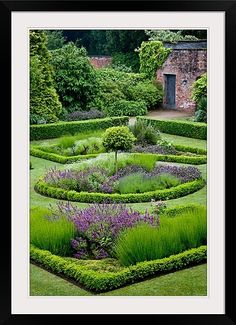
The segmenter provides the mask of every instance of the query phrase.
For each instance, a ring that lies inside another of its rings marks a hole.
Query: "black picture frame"
[[[11,104],[11,12],[16,11],[134,11],[224,11],[226,16],[226,40],[225,49],[226,53],[225,68],[226,73],[225,94],[226,101],[225,105],[226,109],[225,116],[226,125],[225,144],[226,151],[225,168],[225,188],[230,184],[234,185],[235,175],[232,173],[234,165],[233,160],[229,153],[229,148],[232,150],[230,130],[234,130],[235,113],[234,102],[236,63],[236,50],[235,46],[236,40],[235,36],[236,28],[236,0],[232,1],[0,1],[0,21],[1,49],[0,54],[2,75],[4,78],[2,85],[2,95],[4,114],[2,111],[2,116],[7,116],[9,122],[11,122],[10,118]],[[139,315],[141,321],[148,316],[155,316],[155,320],[159,322],[179,322],[183,324],[188,324],[195,323],[206,324],[211,323],[215,325],[220,324],[236,324],[236,318],[235,307],[236,300],[235,289],[235,280],[236,270],[234,261],[235,243],[234,237],[235,229],[235,215],[233,203],[233,196],[234,190],[229,190],[225,196],[226,235],[225,266],[225,315],[191,315],[187,314],[175,315]],[[101,315],[16,315],[11,313],[11,219],[9,214],[7,217],[2,215],[2,227],[8,231],[2,231],[1,240],[1,262],[1,288],[0,293],[1,297],[0,304],[1,312],[0,319],[2,324],[31,324],[38,321],[41,322],[47,320],[52,322],[78,321],[78,317],[86,316],[88,321],[100,321]],[[106,321],[115,316],[120,320],[124,318],[129,321],[131,315],[106,315]],[[10,133],[6,147],[10,149]],[[7,193],[10,194],[10,187]]]

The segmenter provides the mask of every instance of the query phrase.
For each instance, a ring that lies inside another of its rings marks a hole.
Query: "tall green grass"
[[[66,135],[59,138],[57,145],[58,146],[65,149],[70,147],[73,146],[76,141],[87,139],[91,137],[100,137],[104,131],[105,130],[98,130],[96,131],[91,131],[83,132],[73,135]]]
[[[207,227],[206,208],[204,207],[200,206],[193,211],[189,211],[183,212],[174,218],[170,218],[162,216],[158,229],[148,225],[141,225],[123,232],[118,239],[115,245],[115,253],[122,265],[129,266],[138,262],[159,259],[175,254],[176,254],[188,249],[198,247],[207,243]]]
[[[172,175],[168,174],[162,174],[158,176],[154,176],[152,177],[144,175],[146,174],[140,173],[135,173],[122,177],[119,181],[115,190],[122,194],[131,193],[142,193],[156,190],[160,189],[164,189],[176,186],[180,184],[180,180],[176,177]]]
[[[62,218],[57,220],[48,220],[45,216],[50,216],[50,210],[43,208],[35,208],[31,210],[30,223],[30,242],[36,246],[41,249],[48,250],[54,254],[62,256],[66,256],[70,255],[71,251],[71,239],[75,237],[75,229],[74,224],[66,219]]]

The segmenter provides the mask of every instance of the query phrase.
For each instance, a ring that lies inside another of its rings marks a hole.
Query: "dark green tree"
[[[64,37],[61,30],[47,30],[45,31],[47,38],[47,48],[50,50],[54,50],[63,47],[65,44],[66,39]]]
[[[51,61],[55,71],[56,88],[63,106],[68,112],[72,112],[79,109],[85,110],[91,101],[95,98],[97,91],[97,79],[95,70],[91,64],[87,55],[85,48],[78,48],[74,43],[70,42],[62,48],[52,51],[52,61]]]
[[[58,96],[54,86],[53,75],[53,69],[50,63],[51,55],[47,48],[47,39],[46,34],[42,31],[31,31],[30,34],[30,121],[35,124],[39,123],[56,122],[62,110],[62,107]]]

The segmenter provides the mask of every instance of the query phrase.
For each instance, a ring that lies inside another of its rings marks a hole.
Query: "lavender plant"
[[[59,203],[56,208],[52,208],[52,219],[65,218],[73,222],[77,231],[77,236],[70,242],[74,251],[74,257],[79,258],[91,258],[102,259],[113,255],[113,246],[115,240],[122,230],[133,227],[139,224],[148,224],[151,226],[155,227],[159,226],[159,215],[150,215],[147,211],[143,214],[137,211],[135,211],[121,204],[93,204],[84,209],[81,209],[68,202],[66,203]]]

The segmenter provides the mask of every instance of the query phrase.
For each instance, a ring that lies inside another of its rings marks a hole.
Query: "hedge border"
[[[173,145],[175,149],[179,151],[186,152],[194,153],[200,155],[207,155],[207,149],[205,149],[194,147],[187,146],[176,144]]]
[[[148,277],[166,273],[173,271],[180,270],[184,268],[202,263],[207,260],[207,246],[200,246],[166,258],[150,261],[141,262],[115,273],[108,272],[104,273],[96,271],[90,270],[84,266],[80,266],[75,262],[66,260],[62,257],[55,255],[48,251],[39,249],[31,244],[30,251],[30,258],[50,270],[58,274],[62,274],[67,277],[76,281],[87,289],[96,293],[109,291],[130,284],[143,280]]]
[[[53,153],[46,152],[35,147],[35,146],[30,148],[30,155],[41,158],[60,163],[64,164],[68,163],[72,163],[80,160],[94,158],[98,156],[99,154],[80,155],[74,156],[64,156]],[[150,155],[155,155],[157,159],[156,161],[162,161],[171,162],[182,163],[191,164],[195,165],[206,164],[207,160],[207,158],[204,154],[203,156],[199,155],[198,157],[188,156],[167,155],[159,154],[145,153],[147,156]],[[132,153],[132,155],[143,155],[144,153]]]
[[[40,178],[36,183],[34,188],[36,192],[42,195],[47,196],[53,198],[60,199],[77,202],[90,203],[129,203],[150,202],[152,199],[157,200],[167,200],[182,197],[195,192],[200,189],[204,187],[205,183],[204,179],[198,179],[193,181],[178,185],[169,189],[159,190],[149,192],[141,193],[119,194],[115,193],[113,194],[89,192],[77,192],[73,190],[65,190],[58,187],[54,187],[49,185]]]
[[[165,133],[183,136],[193,138],[206,140],[207,138],[207,123],[191,122],[186,121],[166,120],[150,119],[150,118],[138,116],[137,119],[142,119],[150,122],[152,126],[156,128],[160,131]]]
[[[113,126],[122,125],[127,125],[129,121],[129,117],[125,116],[120,117],[112,117],[100,119],[85,120],[81,121],[63,122],[47,124],[33,125],[30,126],[30,140],[39,140],[55,138],[68,134],[73,134],[84,131],[91,130],[105,129]]]

